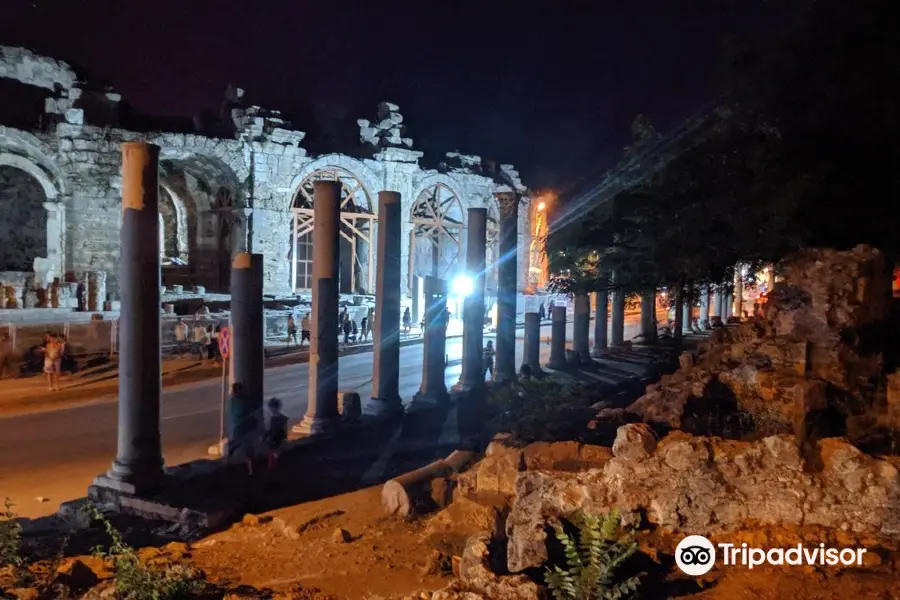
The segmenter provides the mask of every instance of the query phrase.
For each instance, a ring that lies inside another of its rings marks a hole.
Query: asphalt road
[[[20,516],[33,517],[54,513],[60,502],[83,496],[93,477],[107,470],[116,453],[117,410],[114,396],[97,399],[89,404],[47,412],[0,418],[0,498],[9,497],[16,505],[16,511]],[[164,391],[161,402],[161,429],[166,464],[172,465],[205,457],[207,448],[219,438],[221,387],[219,379],[169,388]],[[305,412],[307,399],[307,363],[269,369],[265,375],[265,398],[276,396],[283,400],[285,413],[293,421],[299,420]],[[357,390],[364,400],[371,392],[372,352],[343,356],[339,364],[340,390]],[[410,400],[420,386],[423,345],[401,347],[400,394]],[[448,387],[458,381],[461,369],[462,339],[448,339],[447,353],[451,363],[445,372]],[[637,335],[637,317],[630,316],[626,322],[626,340]],[[549,346],[542,343],[542,363],[549,357]],[[517,349],[517,366],[522,361],[521,337]],[[550,336],[549,325],[542,328],[542,338]]]

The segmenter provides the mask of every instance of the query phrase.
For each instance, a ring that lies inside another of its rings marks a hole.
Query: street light
[[[451,286],[454,293],[459,297],[464,298],[470,295],[474,292],[474,282],[470,276],[462,274],[453,279]]]
[[[538,211],[543,212],[546,208],[546,203],[543,201],[541,201],[538,205]]]

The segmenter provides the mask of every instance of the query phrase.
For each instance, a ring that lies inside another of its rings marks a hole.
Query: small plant
[[[21,554],[22,526],[18,521],[17,516],[13,510],[14,506],[10,499],[6,498],[4,501],[4,509],[0,514],[0,567],[11,565],[15,567],[21,567],[23,563]]]
[[[144,563],[133,548],[124,541],[119,531],[92,505],[85,508],[91,518],[102,523],[111,540],[108,549],[99,546],[94,549],[93,554],[112,563],[115,576],[115,584],[119,600],[173,600],[204,592],[206,588],[205,582],[199,579],[197,571],[183,565],[171,564],[155,568]]]
[[[614,571],[636,552],[637,548],[630,531],[623,530],[620,514],[616,511],[600,516],[593,516],[578,510],[572,521],[578,530],[578,539],[566,532],[561,524],[556,526],[556,537],[562,544],[566,559],[566,566],[553,565],[546,570],[546,582],[555,600],[617,600],[632,597],[639,585],[640,575],[616,582]]]

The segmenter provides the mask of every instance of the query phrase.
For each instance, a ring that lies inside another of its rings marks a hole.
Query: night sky
[[[37,52],[63,59],[122,93],[126,101],[145,114],[190,117],[202,108],[216,109],[229,82],[245,88],[252,102],[290,114],[317,105],[355,129],[355,118],[374,116],[379,99],[399,103],[417,149],[436,154],[456,150],[516,164],[531,187],[554,186],[563,189],[596,177],[620,158],[634,114],[645,113],[663,134],[684,118],[709,107],[716,97],[723,45],[727,37],[766,39],[791,21],[783,2],[756,0],[640,0],[614,1],[388,0],[253,0],[0,0],[0,44],[26,46]]]

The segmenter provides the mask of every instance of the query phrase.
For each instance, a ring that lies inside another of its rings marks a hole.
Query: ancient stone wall
[[[99,102],[106,112],[113,111],[120,99],[118,93],[83,90],[70,66],[21,49],[0,48],[0,76],[53,92],[45,106],[51,129],[32,133],[0,125],[0,166],[5,155],[30,164],[29,173],[37,173],[50,207],[45,210],[47,256],[58,265],[58,272],[74,272],[80,280],[88,270],[108,273],[107,292],[117,293],[121,179],[121,143],[143,139],[161,146],[162,244],[166,258],[179,259],[163,271],[179,285],[201,285],[212,291],[228,291],[231,255],[248,249],[265,255],[264,292],[283,296],[291,293],[291,252],[292,204],[303,181],[326,168],[344,168],[360,182],[370,200],[369,212],[377,213],[377,193],[382,190],[400,191],[407,215],[424,187],[440,179],[459,197],[464,212],[470,206],[490,206],[499,185],[477,167],[481,160],[443,172],[420,168],[421,153],[411,150],[412,139],[395,135],[402,119],[397,106],[384,104],[384,135],[373,134],[370,122],[361,127],[362,143],[376,146],[374,160],[335,154],[311,158],[301,144],[305,134],[291,129],[275,111],[240,106],[238,93],[231,114],[235,136],[227,139],[175,133],[142,133],[109,126],[112,116],[93,123],[90,108]],[[403,287],[407,293],[411,224],[404,226]],[[522,243],[520,257],[520,290],[527,283],[527,243]],[[514,170],[508,164],[506,178],[522,195],[526,192]],[[528,231],[526,211],[520,212],[520,242],[524,242]],[[37,213],[29,222],[40,227]]]

